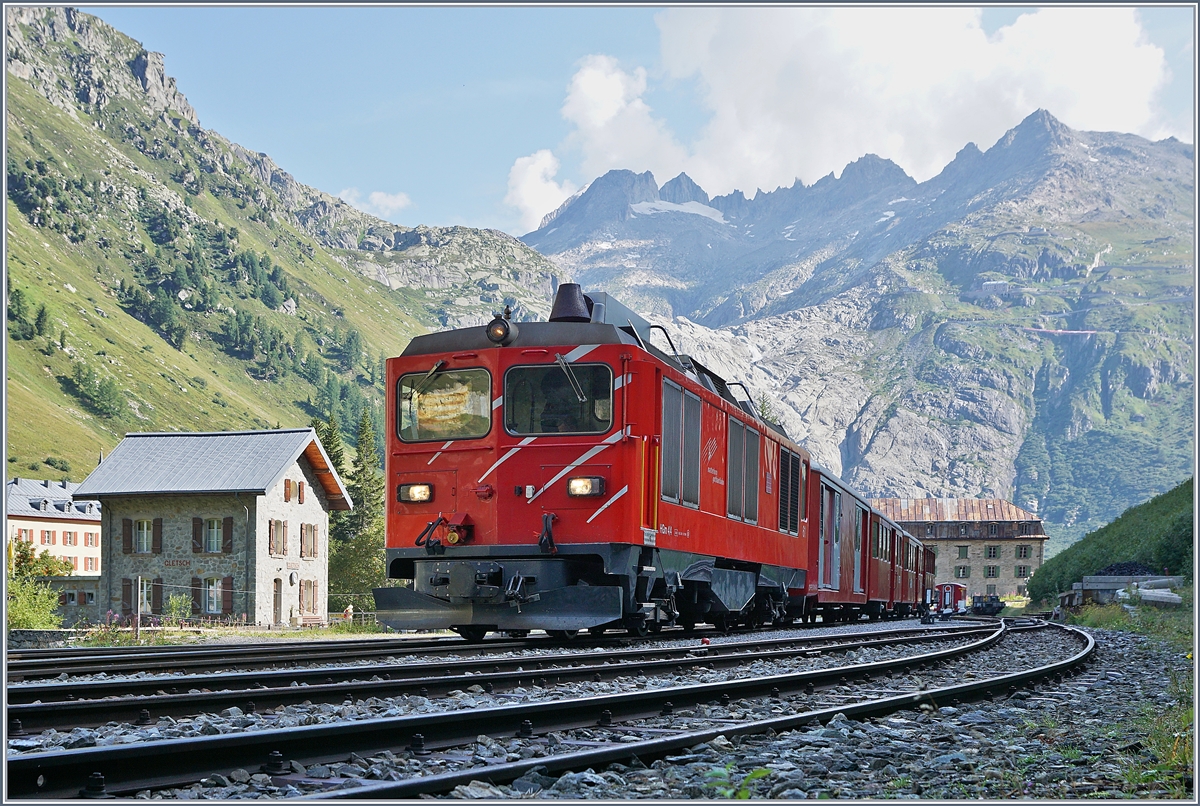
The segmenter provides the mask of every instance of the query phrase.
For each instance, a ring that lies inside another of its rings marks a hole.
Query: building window
[[[69,531],[63,531],[63,546],[77,545],[76,533]]]
[[[221,581],[218,577],[210,578],[204,580],[204,612],[207,614],[220,614],[222,601]]]
[[[134,549],[135,553],[151,553],[153,544],[153,529],[151,520],[138,520],[135,524],[135,544]]]
[[[138,598],[140,603],[138,611],[144,614],[148,614],[152,612],[153,590],[153,580],[148,578],[143,577],[139,579],[139,584]]]
[[[301,612],[313,614],[318,613],[318,597],[317,595],[318,585],[316,580],[303,580],[301,583]]]
[[[280,556],[287,554],[287,521],[281,520],[270,520],[268,523],[268,533],[269,554]]]
[[[955,567],[955,578],[961,579],[970,578],[970,565],[961,565]]]
[[[205,521],[204,546],[205,553],[220,553],[222,548],[222,525],[220,519],[214,518],[210,518]]]
[[[932,537],[934,534],[934,526],[931,522],[926,527],[926,536]]]
[[[995,565],[986,565],[985,568],[985,578],[999,578],[999,566]]]
[[[1015,577],[1022,579],[1030,577],[1030,566],[1026,565],[1017,565],[1015,568]]]
[[[84,545],[90,547],[98,547],[98,533],[90,532],[84,532]]]
[[[969,556],[969,546],[957,546],[957,555],[958,559],[967,559]]]
[[[1031,545],[1019,545],[1015,547],[1015,557],[1018,559],[1029,559],[1031,556]]]
[[[17,529],[17,539],[25,542],[32,543],[33,541],[33,529]]]
[[[995,545],[990,545],[985,547],[985,555],[987,559],[995,559],[999,558],[999,546]]]
[[[92,557],[84,557],[85,571],[94,571],[98,570],[97,565],[99,559]]]
[[[959,528],[959,532],[960,536],[966,536],[968,533],[968,524],[964,522],[965,523],[960,523]]]
[[[997,585],[991,584],[986,586],[986,595],[991,596],[996,595],[997,591]]]
[[[1030,524],[1027,522],[1021,522],[1019,525],[1019,534],[1023,536],[1030,534]]]
[[[990,523],[988,526],[988,536],[998,536],[998,524],[994,523]]]
[[[78,604],[77,593],[76,591],[67,591],[65,595],[66,595],[66,604],[74,606]]]
[[[95,604],[95,592],[89,590],[86,594],[86,604]]]
[[[56,532],[49,530],[41,530],[41,543],[44,545],[52,545],[56,544]]]
[[[73,570],[79,570],[79,556],[70,556],[72,557],[66,558],[72,565]]]
[[[318,529],[316,524],[301,524],[301,537],[300,556],[303,558],[313,558],[318,556],[317,545],[317,541]]]

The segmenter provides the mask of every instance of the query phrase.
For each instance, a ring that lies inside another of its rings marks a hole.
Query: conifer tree
[[[350,483],[350,494],[355,506],[347,518],[351,539],[377,526],[382,520],[384,512],[384,481],[376,448],[375,428],[370,408],[364,408],[357,432],[358,451]]]

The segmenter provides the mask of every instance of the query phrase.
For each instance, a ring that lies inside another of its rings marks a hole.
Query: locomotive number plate
[[[656,545],[656,531],[653,529],[642,528],[643,534],[644,544],[648,546],[652,546]]]

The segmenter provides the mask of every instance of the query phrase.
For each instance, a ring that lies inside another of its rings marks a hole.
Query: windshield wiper
[[[428,387],[438,372],[447,363],[443,360],[438,360],[428,372],[411,390],[409,394],[410,399],[414,398]]]
[[[556,362],[566,375],[571,386],[579,402],[584,403],[587,399],[583,391],[581,386],[569,365],[561,354],[555,354]]]

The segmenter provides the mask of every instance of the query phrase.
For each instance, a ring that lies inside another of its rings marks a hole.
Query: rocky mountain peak
[[[869,153],[845,166],[839,182],[851,188],[874,191],[896,185],[917,185],[916,181],[897,165],[889,159],[882,158],[877,155]]]
[[[685,173],[680,173],[677,177],[665,183],[659,191],[659,198],[663,201],[679,204],[695,201],[705,205],[709,204],[710,200],[709,195]]]
[[[994,148],[1019,152],[1026,156],[1042,156],[1071,144],[1077,139],[1073,131],[1044,109],[1038,109],[1023,120],[1000,139]]]

